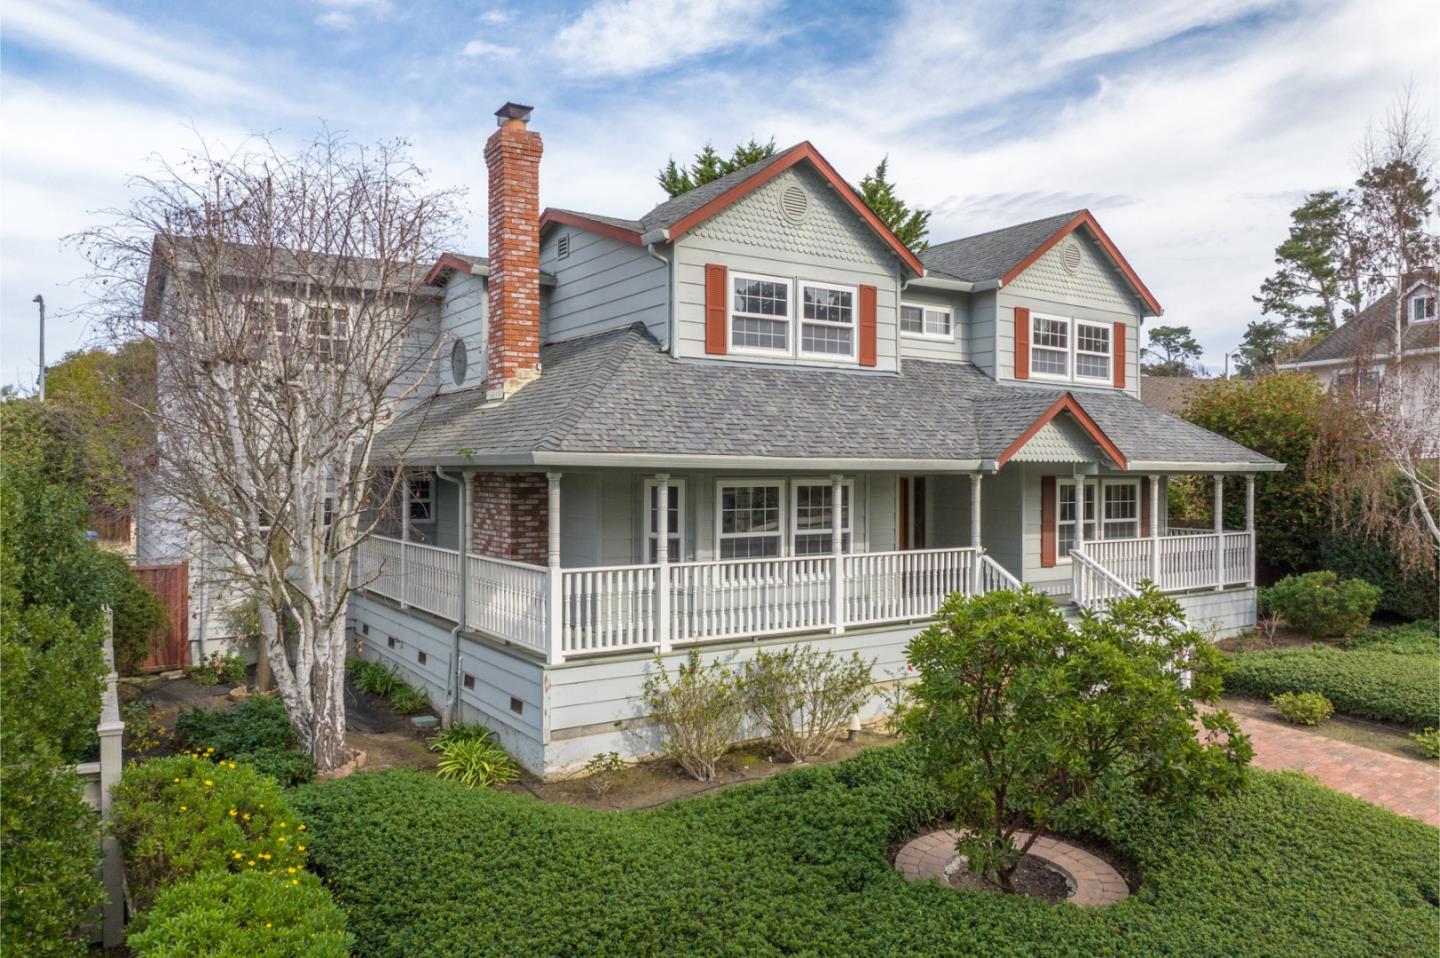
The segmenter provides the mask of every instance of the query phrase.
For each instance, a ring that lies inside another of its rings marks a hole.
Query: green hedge
[[[179,745],[213,759],[229,759],[252,766],[287,787],[312,780],[316,770],[312,759],[298,750],[294,731],[284,706],[278,697],[256,695],[248,698],[231,709],[182,708],[176,722],[175,735]]]
[[[396,771],[307,785],[292,796],[311,827],[312,860],[349,916],[358,956],[523,955],[1083,956],[1429,955],[1440,930],[1435,905],[1440,878],[1436,830],[1319,787],[1301,776],[1254,772],[1247,790],[1174,819],[1131,797],[1106,834],[1137,865],[1145,883],[1137,897],[1100,911],[905,882],[889,864],[889,850],[939,817],[941,807],[904,745],[870,751],[838,765],[795,770],[767,781],[640,812],[614,814],[541,803],[527,796],[472,790],[415,772]]]
[[[209,871],[165,889],[150,910],[143,912],[127,931],[127,944],[135,958],[192,958],[201,954],[210,958],[346,958],[352,943],[343,914],[316,877],[300,870],[292,875],[254,872],[234,873],[223,871]]]
[[[1410,626],[1367,630],[1345,642],[1345,648],[1317,647],[1234,653],[1231,657],[1233,669],[1225,680],[1227,692],[1255,698],[1266,698],[1287,692],[1320,692],[1332,702],[1338,714],[1398,723],[1413,728],[1440,726],[1440,657],[1432,623],[1416,623]]]

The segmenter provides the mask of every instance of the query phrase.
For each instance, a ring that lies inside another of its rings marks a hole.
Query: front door
[[[917,550],[926,548],[926,478],[922,476],[900,477],[898,490],[899,508],[899,526],[898,547],[902,550]]]

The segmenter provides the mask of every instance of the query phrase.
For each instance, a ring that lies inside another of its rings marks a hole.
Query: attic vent
[[[783,190],[780,201],[782,211],[786,219],[794,224],[802,223],[808,213],[808,195],[804,189],[795,185],[790,185]]]
[[[1078,244],[1072,241],[1067,243],[1062,250],[1062,260],[1064,268],[1067,272],[1074,274],[1078,272],[1081,264],[1081,251]]]
[[[557,244],[557,257],[561,259],[568,258],[570,253],[571,239],[571,234],[565,233],[559,237]]]

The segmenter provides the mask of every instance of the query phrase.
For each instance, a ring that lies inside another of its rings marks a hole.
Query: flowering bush
[[[277,783],[250,767],[233,761],[216,762],[193,754],[149,761],[126,769],[114,791],[113,827],[124,852],[128,885],[139,908],[148,907],[161,888],[211,868],[291,874],[305,865],[305,826],[297,822]]]
[[[345,917],[316,877],[294,867],[277,873],[208,871],[163,890],[151,908],[140,914],[129,930],[126,941],[136,958],[190,958],[197,955],[234,956],[262,955],[273,958],[345,958],[353,942],[345,927]]]

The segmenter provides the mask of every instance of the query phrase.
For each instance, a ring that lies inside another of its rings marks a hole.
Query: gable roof
[[[1088,209],[1081,209],[930,246],[919,255],[929,275],[971,282],[996,282],[1001,285],[1009,284],[1046,252],[1077,229],[1083,227],[1094,237],[1153,315],[1162,315],[1162,307],[1134,271]]]
[[[1062,411],[1087,424],[1085,432],[1112,447],[1106,452],[1131,468],[1223,467],[1240,471],[1278,468],[1272,460],[1192,424],[1145,406],[1128,394],[997,383],[969,363],[906,360],[903,375],[671,358],[639,324],[541,347],[544,375],[503,401],[486,403],[482,388],[444,393],[400,417],[381,437],[381,454],[403,454],[415,464],[479,465],[604,464],[652,465],[709,464],[719,467],[756,468],[791,459],[797,467],[890,470],[907,468],[964,470],[997,467],[1005,453]]]
[[[1393,353],[1393,328],[1396,292],[1392,289],[1365,308],[1352,320],[1343,324],[1289,362],[1279,364],[1280,369],[1291,369],[1308,365],[1335,365],[1361,356],[1389,355]],[[1404,352],[1440,347],[1440,321],[1427,321],[1407,324],[1402,333],[1402,348]]]
[[[806,161],[835,189],[836,193],[881,239],[916,276],[924,273],[923,263],[895,235],[864,202],[856,191],[807,140],[659,204],[636,221],[568,210],[548,209],[541,216],[541,231],[551,222],[567,223],[600,232],[628,242],[639,243],[643,234],[663,229],[671,241],[708,219],[781,173]]]

